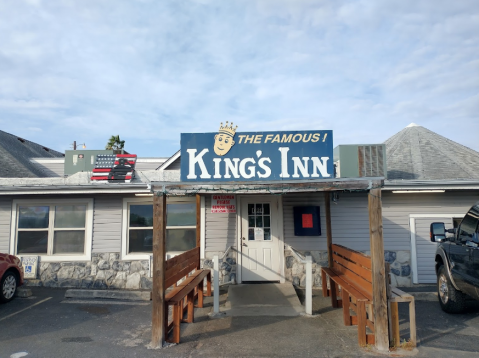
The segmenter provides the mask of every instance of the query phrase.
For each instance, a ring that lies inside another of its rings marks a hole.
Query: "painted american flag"
[[[95,166],[92,172],[91,180],[100,182],[121,183],[129,183],[134,178],[135,166],[137,158],[137,154],[101,154],[96,156]]]

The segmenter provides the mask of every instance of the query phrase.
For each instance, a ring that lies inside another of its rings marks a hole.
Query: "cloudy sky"
[[[362,0],[347,1],[325,0],[128,0],[28,0],[0,0],[0,129],[60,151],[71,149],[71,142],[86,143],[87,149],[103,149],[109,136],[119,134],[126,142],[125,150],[143,156],[169,156],[179,149],[180,132],[216,132],[221,121],[233,121],[240,132],[287,130],[332,129],[335,144],[382,142],[413,122],[478,151],[479,143],[479,0]]]

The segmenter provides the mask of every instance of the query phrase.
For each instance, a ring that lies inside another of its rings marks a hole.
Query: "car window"
[[[479,219],[479,205],[476,205],[471,208],[462,221],[459,227],[459,234],[458,236],[461,241],[469,241],[473,240],[473,238],[477,240],[477,235],[476,235]]]

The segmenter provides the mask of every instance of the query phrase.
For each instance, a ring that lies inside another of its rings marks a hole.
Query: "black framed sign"
[[[295,236],[321,236],[320,213],[320,206],[301,206],[299,207],[293,207],[294,221],[294,232]]]

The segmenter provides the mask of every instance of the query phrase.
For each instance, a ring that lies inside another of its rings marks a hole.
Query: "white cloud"
[[[62,151],[71,141],[87,142],[88,148],[102,148],[111,134],[119,134],[136,147],[127,149],[145,156],[168,155],[178,148],[180,132],[216,131],[220,121],[234,121],[242,131],[322,128],[335,130],[335,144],[360,141],[381,142],[414,120],[432,130],[441,130],[454,116],[459,123],[477,128],[465,134],[446,133],[452,139],[479,150],[475,135],[479,130],[477,115],[478,75],[479,25],[477,1],[392,1],[272,0],[242,1],[198,0],[186,2],[171,1],[106,1],[20,2],[11,0],[0,2],[2,44],[0,51],[0,123],[2,129],[20,136],[26,128],[42,128],[42,132],[31,131],[29,139]]]

